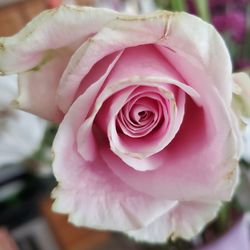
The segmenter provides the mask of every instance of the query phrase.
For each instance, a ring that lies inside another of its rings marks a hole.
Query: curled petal
[[[96,145],[92,131],[92,128],[96,113],[97,113],[100,107],[98,103],[95,103],[99,91],[113,68],[115,64],[121,55],[123,53],[121,52],[116,55],[112,62],[108,67],[101,77],[88,88],[86,90],[79,98],[76,102],[80,104],[79,109],[85,106],[85,112],[81,114],[81,118],[83,122],[85,118],[87,118],[87,114],[91,111],[91,108],[93,108],[94,114],[88,117],[84,123],[79,130],[77,137],[78,152],[80,153],[85,160],[90,161],[94,159],[96,155]],[[102,106],[102,101],[101,104]]]
[[[70,54],[66,51],[60,51],[61,55],[52,59],[46,64],[31,71],[24,72],[19,74],[18,78],[19,82],[19,96],[16,101],[18,108],[37,115],[46,119],[56,122],[60,122],[63,117],[63,113],[58,109],[55,98],[57,87],[62,73],[69,58]]]

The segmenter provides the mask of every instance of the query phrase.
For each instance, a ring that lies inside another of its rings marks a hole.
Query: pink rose
[[[233,83],[231,64],[229,54],[221,37],[212,26],[189,14],[160,11],[144,16],[130,16],[109,10],[68,6],[44,12],[30,23],[16,36],[0,39],[0,70],[5,74],[19,72],[20,94],[17,100],[21,108],[60,124],[53,146],[54,156],[53,170],[59,184],[53,193],[55,211],[69,214],[69,219],[74,225],[121,231],[138,240],[154,242],[163,242],[170,237],[180,237],[188,239],[200,232],[203,227],[216,216],[222,201],[230,201],[237,182],[240,137],[238,123],[231,107]]]

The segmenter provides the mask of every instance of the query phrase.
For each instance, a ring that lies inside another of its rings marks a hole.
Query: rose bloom
[[[169,237],[189,239],[201,231],[205,225],[215,217],[223,201],[230,201],[238,180],[238,164],[241,140],[239,127],[240,107],[235,114],[231,107],[234,85],[249,80],[245,74],[239,74],[233,79],[230,57],[223,40],[213,27],[196,17],[188,14],[159,11],[149,15],[131,16],[106,9],[98,9],[85,7],[61,6],[60,8],[43,12],[15,36],[0,39],[0,71],[4,74],[19,73],[20,95],[16,101],[20,108],[60,124],[53,146],[54,157],[53,170],[59,184],[53,193],[55,211],[68,214],[70,222],[76,225],[100,229],[121,231],[140,241],[165,242]],[[237,98],[241,99],[243,92],[237,91]]]

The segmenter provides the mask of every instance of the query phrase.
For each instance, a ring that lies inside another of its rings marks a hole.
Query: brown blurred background
[[[20,0],[22,1],[14,0],[0,0],[0,36],[8,36],[13,34],[20,30],[25,24],[35,16],[42,11],[47,8],[48,3],[46,1],[42,0]]]

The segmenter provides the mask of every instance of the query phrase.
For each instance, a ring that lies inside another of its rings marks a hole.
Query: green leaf
[[[187,10],[186,1],[187,0],[172,0],[170,1],[172,9],[172,10],[177,11],[185,11]]]

